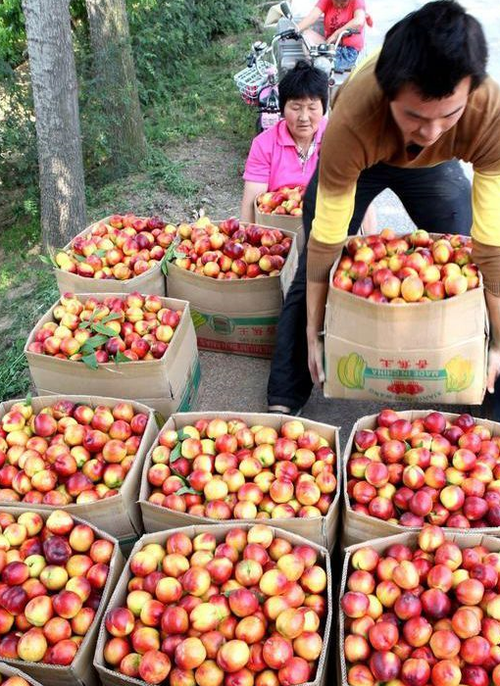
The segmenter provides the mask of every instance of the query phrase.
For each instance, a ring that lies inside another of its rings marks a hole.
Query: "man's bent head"
[[[394,25],[386,35],[382,49],[376,65],[375,73],[380,86],[386,96],[393,102],[403,89],[413,88],[425,100],[437,100],[453,96],[467,78],[470,90],[476,89],[485,78],[488,50],[483,30],[477,19],[466,12],[464,8],[454,0],[439,0],[425,4],[420,10],[411,13]]]

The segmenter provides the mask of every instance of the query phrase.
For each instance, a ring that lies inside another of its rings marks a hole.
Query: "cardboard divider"
[[[257,197],[254,200],[254,211],[255,223],[259,225],[264,225],[287,231],[291,231],[295,233],[297,237],[297,248],[299,255],[305,244],[305,236],[303,228],[303,217],[301,216],[262,213],[258,210]]]
[[[7,663],[0,662],[0,675],[6,679],[2,679],[2,683],[8,678],[14,676],[18,677],[22,677],[31,686],[42,686],[39,681],[34,680],[32,677],[18,669],[6,664]]]
[[[39,394],[82,394],[110,396],[141,402],[153,408],[166,417],[181,405],[195,398],[199,383],[199,366],[195,332],[190,313],[189,303],[175,298],[161,298],[162,306],[184,311],[167,350],[161,359],[123,362],[118,364],[111,362],[100,364],[97,370],[90,369],[81,362],[61,359],[42,354],[30,352],[28,348],[39,328],[45,323],[53,320],[53,311],[59,301],[39,320],[29,336],[24,350],[32,378]],[[82,303],[93,294],[86,293],[75,295]],[[120,293],[102,293],[99,297],[125,297]]]
[[[344,595],[347,583],[347,579],[350,569],[350,560],[355,551],[360,548],[370,546],[380,553],[393,544],[401,544],[415,546],[417,542],[418,533],[409,531],[407,533],[365,541],[347,548],[345,552],[342,574],[340,598]],[[475,530],[471,530],[471,533],[455,533],[451,530],[443,529],[446,540],[454,542],[462,549],[467,547],[484,546],[491,552],[500,552],[500,539],[479,533]],[[346,634],[345,623],[345,617],[339,603],[338,643],[339,647],[339,655],[337,661],[337,685],[347,686],[348,666],[345,659],[343,648]]]
[[[369,415],[358,420],[352,430],[345,448],[343,456],[343,516],[342,543],[343,547],[351,546],[371,539],[405,533],[419,530],[418,528],[402,526],[356,512],[351,507],[347,490],[347,464],[354,445],[354,438],[357,431],[364,429],[373,430],[376,426],[377,415]],[[398,411],[398,417],[411,421],[423,417],[436,410],[421,410]],[[500,536],[500,527],[486,527],[470,529],[470,531],[481,535]],[[486,419],[475,418],[479,422],[484,425],[495,435],[500,435],[500,424]],[[440,412],[448,419],[454,419],[460,417],[458,413]],[[469,531],[463,529],[459,530],[444,526],[442,530],[446,532]]]
[[[479,287],[460,295],[438,301],[395,305],[373,302],[332,286],[332,279],[342,254],[333,266],[330,274],[325,319],[325,397],[392,402],[411,398],[419,402],[433,402],[445,404],[481,404],[486,388],[487,354],[489,335],[488,317],[481,276]]]
[[[77,274],[67,272],[57,267],[54,270],[59,291],[62,296],[65,292],[79,293],[107,293],[113,290],[118,290],[123,293],[139,292],[143,294],[166,296],[165,281],[160,262],[142,274],[126,280],[110,279],[98,279],[83,277]],[[87,236],[95,225],[102,222],[106,223],[112,216],[108,216],[91,224],[73,238],[62,250],[67,252],[76,238]],[[137,217],[137,219],[145,219],[145,217]]]
[[[323,647],[318,662],[314,681],[308,682],[301,686],[326,686],[327,680],[328,657],[330,646],[330,633],[333,614],[332,581],[332,573],[329,553],[325,548],[309,541],[300,536],[280,529],[271,524],[269,527],[275,536],[285,539],[293,545],[311,545],[318,553],[318,563],[325,569],[327,577],[327,612],[323,629]],[[209,533],[214,534],[218,543],[222,541],[228,532],[234,529],[234,524],[222,523],[209,526],[196,525],[163,531],[144,535],[132,549],[131,557],[148,543],[158,543],[164,546],[167,539],[175,533],[180,532],[187,534],[191,538],[202,533]],[[106,666],[103,653],[107,637],[104,618],[100,627],[94,659],[94,665],[98,671],[103,686],[123,686],[127,684],[143,684],[143,681],[120,674]],[[130,578],[130,558],[108,603],[108,609],[124,605],[127,594],[127,585]],[[244,522],[237,525],[246,531],[254,525]]]
[[[137,502],[139,490],[139,483],[145,457],[158,434],[158,429],[152,409],[144,404],[133,401],[126,401],[131,403],[136,413],[141,412],[149,416],[147,424],[137,453],[131,468],[127,474],[118,494],[89,504],[79,504],[75,503],[64,506],[64,510],[87,521],[118,539],[122,543],[126,543],[130,539],[135,537],[143,531],[141,514]],[[64,395],[32,397],[31,403],[36,413],[60,400],[68,400],[75,403],[89,405],[93,407],[100,405],[111,407],[122,400],[108,397],[78,395],[74,396]],[[7,402],[0,403],[0,419],[7,413],[16,402],[25,402],[21,400],[12,400]],[[0,508],[9,509],[13,506],[17,507],[22,506],[30,507],[29,503],[4,502],[0,501]],[[62,508],[43,504],[36,504],[37,510],[48,512]]]
[[[301,536],[332,551],[336,542],[338,517],[339,518],[341,483],[341,461],[339,441],[340,428],[301,418],[300,420],[306,428],[315,431],[328,440],[336,455],[336,468],[337,488],[335,496],[326,516],[311,518],[300,517],[264,520],[272,525]],[[159,435],[151,448],[144,462],[139,499],[139,503],[146,532],[154,532],[182,526],[205,524],[212,522],[214,526],[218,521],[179,512],[148,502],[148,497],[152,490],[147,478],[153,451],[159,443]],[[290,417],[286,415],[258,413],[214,412],[179,413],[172,415],[163,428],[163,431],[172,429],[177,430],[202,418],[220,418],[226,420],[238,418],[246,422],[249,426],[256,425],[270,426],[278,430]],[[260,520],[233,519],[229,521],[235,526],[264,523]]]
[[[111,541],[114,545],[114,552],[110,562],[107,580],[102,595],[101,600],[92,625],[84,637],[72,663],[68,666],[53,665],[42,663],[27,662],[22,660],[2,658],[2,663],[20,669],[45,686],[51,685],[58,686],[99,686],[99,680],[92,662],[101,619],[123,570],[125,562],[116,539],[105,532],[92,525],[93,530],[98,537]],[[45,521],[51,513],[35,507],[9,507],[6,511],[17,516],[27,511],[38,512]],[[89,523],[79,517],[72,515],[76,523],[83,524]],[[0,503],[0,511],[4,509]]]
[[[226,352],[267,358],[271,357],[274,348],[277,324],[284,297],[293,279],[297,267],[298,259],[296,238],[294,232],[282,230],[283,234],[293,238],[290,250],[280,275],[253,279],[221,280],[199,275],[181,268],[172,263],[168,265],[167,285],[169,296],[189,301],[199,349]]]

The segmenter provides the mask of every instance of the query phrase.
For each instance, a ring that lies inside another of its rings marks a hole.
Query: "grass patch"
[[[177,80],[169,85],[168,95],[149,110],[146,121],[148,140],[152,143],[161,144],[174,143],[184,139],[195,138],[208,135],[233,138],[236,146],[248,147],[248,140],[254,133],[256,116],[254,111],[242,102],[233,80],[233,74],[245,66],[244,57],[251,43],[255,38],[255,33],[248,32],[232,38],[216,42],[196,60],[184,65]]]
[[[30,386],[30,379],[23,351],[27,335],[35,323],[54,301],[57,296],[57,287],[51,270],[40,261],[40,236],[38,220],[34,218],[29,224],[16,223],[12,226],[2,230],[0,242],[0,395],[2,399],[25,396]]]

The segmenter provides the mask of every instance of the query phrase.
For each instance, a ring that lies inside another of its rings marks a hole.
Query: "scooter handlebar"
[[[288,2],[285,1],[280,3],[280,9],[283,15],[287,18],[291,20],[293,19],[293,17],[290,6],[289,6]]]
[[[300,33],[295,29],[291,28],[278,34],[278,38],[285,40],[288,39],[292,39],[299,40],[301,37]]]

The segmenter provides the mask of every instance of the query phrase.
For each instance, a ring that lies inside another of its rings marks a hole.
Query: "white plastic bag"
[[[288,0],[294,20],[297,23],[307,15],[313,8],[318,0]],[[265,27],[271,27],[276,26],[278,21],[283,15],[280,7],[280,3],[275,4],[268,11],[265,21]]]

